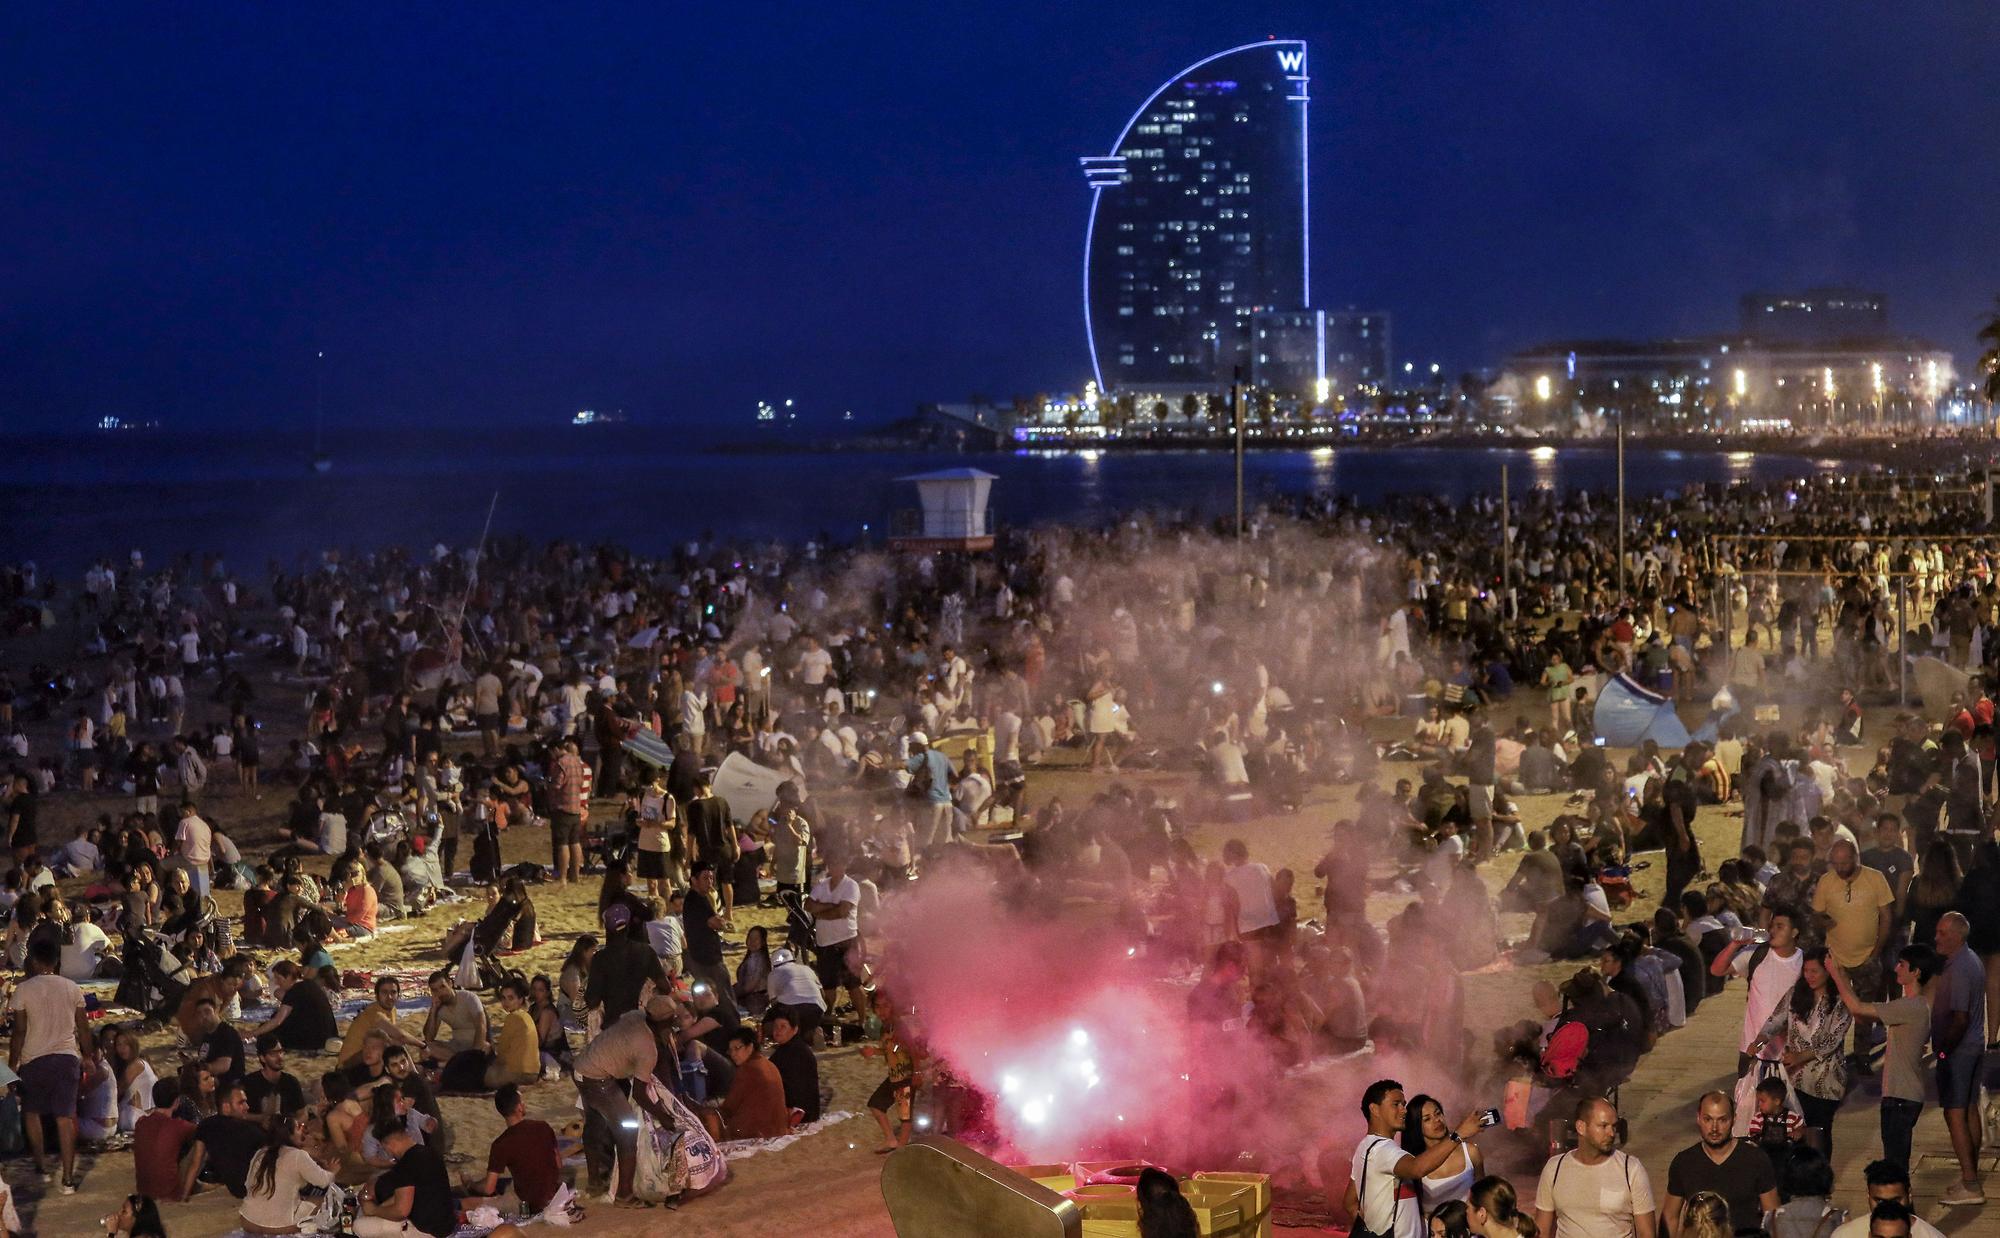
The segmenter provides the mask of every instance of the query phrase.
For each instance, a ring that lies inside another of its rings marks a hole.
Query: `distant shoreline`
[[[1712,434],[1627,436],[1627,451],[1743,452],[1814,459],[1833,459],[1893,469],[1961,468],[2000,457],[2000,439],[1981,437],[1919,437],[1907,439],[1831,436],[1814,438],[1792,435],[1727,436]],[[1245,449],[1260,452],[1332,449],[1337,452],[1400,449],[1527,451],[1616,450],[1616,436],[1555,438],[1463,431],[1431,434],[1382,433],[1363,436],[1246,434]],[[991,449],[960,447],[954,453],[970,456],[1028,453],[1139,452],[1231,453],[1234,444],[1226,437],[1168,436],[1059,442],[1024,442]],[[953,447],[906,438],[864,434],[842,438],[809,440],[749,439],[715,444],[709,451],[729,455],[907,452],[926,451],[953,454]]]

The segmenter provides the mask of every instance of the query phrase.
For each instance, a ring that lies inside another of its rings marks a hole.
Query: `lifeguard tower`
[[[984,551],[994,546],[994,525],[988,505],[991,485],[997,476],[974,468],[959,468],[897,478],[917,485],[921,509],[896,511],[891,527],[890,546],[899,550],[920,552],[939,551]]]

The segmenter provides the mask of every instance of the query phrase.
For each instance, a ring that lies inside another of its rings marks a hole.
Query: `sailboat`
[[[314,438],[312,461],[314,471],[323,475],[329,472],[333,466],[333,461],[323,448],[323,414],[324,378],[323,365],[324,353],[322,349],[317,355],[320,364],[316,368],[316,396]]]

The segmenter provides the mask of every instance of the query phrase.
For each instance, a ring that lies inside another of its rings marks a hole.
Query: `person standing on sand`
[[[585,793],[585,773],[575,738],[565,738],[560,742],[551,774],[551,836],[553,882],[559,888],[581,880],[583,864],[582,830],[584,818],[589,811]]]
[[[45,1174],[43,1115],[55,1119],[61,1162],[60,1193],[74,1194],[77,1186],[75,1169],[76,1115],[82,1071],[81,1045],[93,1041],[81,988],[58,974],[60,949],[52,939],[39,939],[30,947],[27,978],[16,987],[8,1006],[14,1017],[7,1064],[20,1076],[22,1106],[35,1173]]]

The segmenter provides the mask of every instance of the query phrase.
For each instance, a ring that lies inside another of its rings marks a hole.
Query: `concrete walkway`
[[[1746,985],[1734,980],[1723,993],[1703,1001],[1688,1025],[1663,1037],[1620,1091],[1620,1109],[1629,1126],[1629,1150],[1647,1166],[1656,1194],[1664,1196],[1667,1168],[1677,1153],[1695,1142],[1694,1103],[1705,1090],[1733,1088],[1737,1039],[1741,1031]],[[2000,1160],[1990,1146],[1980,1158],[1989,1202],[1984,1208],[1945,1208],[1936,1201],[1958,1175],[1943,1119],[1932,1098],[1926,1105],[1915,1134],[1912,1180],[1919,1214],[1950,1234],[2000,1238]],[[1834,1123],[1835,1204],[1857,1215],[1866,1205],[1863,1167],[1880,1155],[1877,1078],[1859,1079]],[[1524,1196],[1532,1192],[1532,1182],[1520,1185]]]

